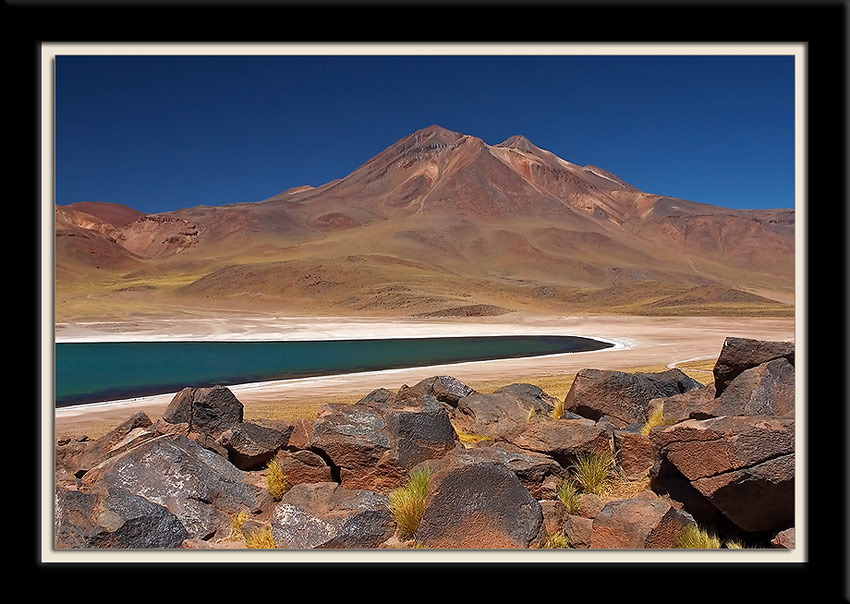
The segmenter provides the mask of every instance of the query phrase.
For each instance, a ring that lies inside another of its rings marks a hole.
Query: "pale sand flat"
[[[307,396],[364,395],[376,388],[395,390],[404,384],[410,385],[433,375],[449,375],[463,381],[511,380],[512,376],[538,376],[574,372],[583,368],[622,369],[650,365],[669,366],[677,362],[698,358],[716,358],[725,338],[730,336],[766,340],[795,340],[795,322],[793,318],[578,316],[574,317],[547,317],[513,314],[507,316],[448,321],[432,321],[298,317],[207,317],[173,319],[139,320],[131,324],[94,324],[57,326],[56,341],[94,341],[191,339],[196,340],[274,340],[493,335],[571,335],[593,337],[613,342],[616,347],[598,351],[529,358],[472,362],[231,386],[232,390],[247,409],[255,402],[279,401],[284,404]],[[58,434],[68,425],[86,421],[119,423],[140,409],[153,418],[160,416],[175,393],[165,395],[122,401],[111,401],[55,410],[55,430]],[[45,401],[45,417],[49,414],[52,401]]]

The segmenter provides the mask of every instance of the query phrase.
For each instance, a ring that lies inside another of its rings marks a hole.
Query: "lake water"
[[[204,387],[217,384],[230,385],[293,378],[485,360],[589,351],[612,347],[611,343],[575,336],[481,336],[396,339],[264,342],[149,342],[59,343],[55,345],[55,399],[57,407],[175,392],[185,387]]]

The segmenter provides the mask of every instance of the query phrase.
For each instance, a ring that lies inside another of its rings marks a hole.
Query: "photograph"
[[[805,44],[359,43],[44,43],[42,49],[43,213],[47,386],[42,393],[50,487],[43,555],[51,560],[197,560],[550,561],[798,562],[805,560],[804,401],[799,375],[805,257]]]

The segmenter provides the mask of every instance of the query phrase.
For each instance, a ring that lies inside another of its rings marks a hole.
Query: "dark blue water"
[[[203,387],[355,372],[505,358],[512,358],[596,350],[611,347],[609,343],[574,336],[485,336],[474,337],[275,342],[168,342],[60,343],[55,345],[55,394],[57,407],[98,401],[111,400],[175,392],[185,387]]]

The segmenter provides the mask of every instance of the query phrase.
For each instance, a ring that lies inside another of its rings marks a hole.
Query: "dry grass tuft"
[[[265,528],[252,532],[245,536],[245,543],[247,548],[252,549],[275,549],[276,547],[271,531],[271,527],[263,527]]]
[[[284,473],[278,464],[276,459],[272,459],[267,466],[266,483],[268,491],[275,501],[279,501],[289,488],[290,486]]]
[[[432,472],[429,468],[423,468],[412,472],[405,486],[395,489],[389,493],[390,509],[396,521],[398,538],[404,540],[409,539],[414,536],[425,510],[425,502],[428,492],[428,485]]]
[[[542,549],[568,549],[571,547],[567,536],[561,531],[556,531],[556,532],[548,534],[543,544]]]
[[[614,454],[608,452],[580,452],[571,468],[575,479],[584,492],[599,495],[606,493],[611,487],[611,479],[616,467]]]
[[[691,525],[685,528],[683,532],[677,540],[674,547],[680,549],[720,549],[721,542],[718,536],[712,532],[699,526]]]

